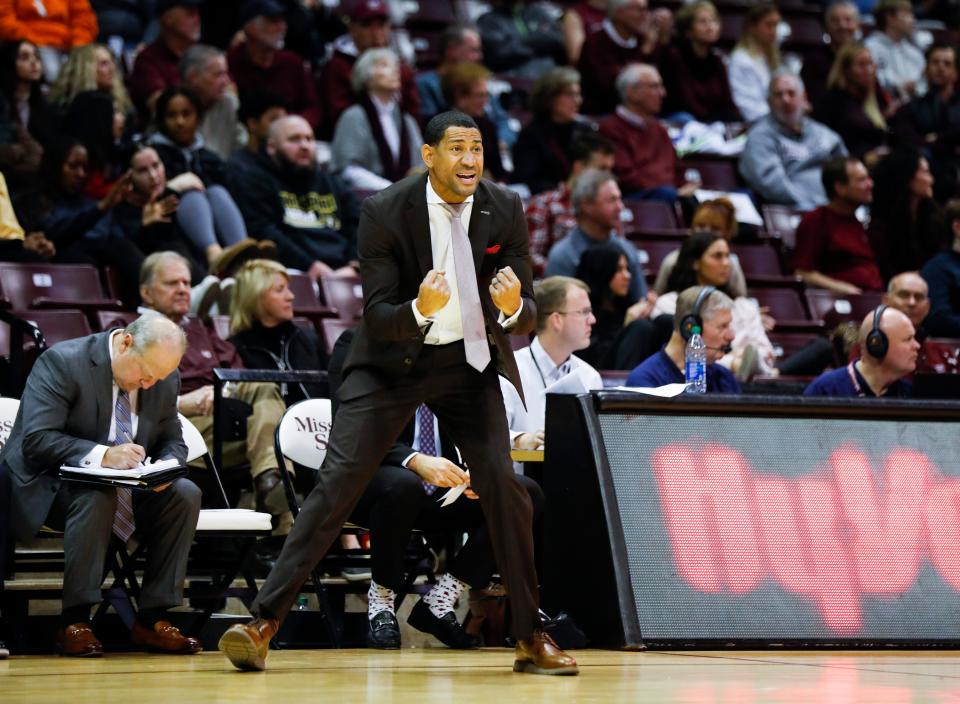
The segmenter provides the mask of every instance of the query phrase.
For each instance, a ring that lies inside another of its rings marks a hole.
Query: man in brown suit
[[[475,121],[460,112],[437,115],[426,127],[421,154],[430,174],[407,178],[365,201],[360,219],[358,249],[364,296],[364,317],[345,362],[339,395],[341,402],[318,483],[305,502],[275,566],[251,610],[255,620],[228,630],[219,647],[239,669],[263,669],[268,643],[295,600],[312,567],[323,557],[391,446],[422,403],[426,403],[460,449],[485,515],[496,560],[511,598],[512,630],[518,642],[514,670],[542,674],[577,674],[577,662],[562,652],[540,628],[536,575],[533,562],[532,509],[529,495],[513,472],[498,371],[522,388],[507,333],[526,335],[534,328],[536,314],[523,209],[518,196],[482,179],[484,149]]]

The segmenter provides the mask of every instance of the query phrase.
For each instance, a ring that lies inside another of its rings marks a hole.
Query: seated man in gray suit
[[[200,506],[200,489],[183,477],[153,492],[60,481],[60,465],[131,469],[147,458],[187,461],[176,408],[179,380],[177,368],[187,342],[179,327],[162,316],[151,314],[136,320],[126,328],[58,343],[40,356],[28,377],[15,423],[0,459],[12,479],[11,526],[20,540],[30,540],[44,524],[64,531],[64,573],[62,625],[56,636],[57,651],[69,656],[100,656],[104,650],[88,624],[90,607],[100,601],[105,559],[112,533],[125,540],[136,530],[149,549],[139,604],[140,611],[132,632],[133,643],[158,652],[193,653],[202,649],[198,641],[185,637],[166,619],[165,608],[181,604],[188,552],[195,532]]]

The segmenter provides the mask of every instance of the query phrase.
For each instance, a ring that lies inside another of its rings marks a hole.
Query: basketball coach
[[[255,619],[226,631],[218,646],[238,669],[263,669],[269,641],[290,609],[311,570],[328,550],[387,452],[421,403],[428,405],[459,448],[488,523],[495,556],[511,600],[512,631],[517,643],[514,671],[541,674],[578,674],[577,664],[541,630],[533,552],[531,501],[511,466],[507,423],[497,373],[505,375],[519,391],[522,387],[507,334],[526,335],[534,328],[536,317],[525,222],[521,202],[514,193],[482,179],[484,159],[480,132],[473,119],[457,111],[436,115],[426,126],[421,154],[429,173],[406,178],[364,201],[358,232],[358,248],[365,312],[344,366],[340,408],[317,484],[307,498],[274,568],[251,609]]]

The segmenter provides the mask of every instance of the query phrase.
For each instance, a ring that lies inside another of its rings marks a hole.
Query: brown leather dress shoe
[[[579,671],[576,661],[560,649],[549,635],[539,630],[533,633],[530,638],[518,641],[515,653],[514,671],[536,674],[549,675],[577,675]]]
[[[197,639],[184,636],[178,629],[169,622],[160,620],[156,622],[152,631],[139,623],[135,623],[131,632],[131,639],[134,644],[142,646],[152,652],[175,654],[193,654],[202,651],[202,646]]]
[[[270,641],[280,627],[277,619],[265,619],[257,618],[245,624],[236,624],[226,631],[218,643],[218,647],[237,669],[250,671],[265,669],[265,660]]]
[[[75,657],[101,657],[104,649],[87,623],[77,623],[57,631],[55,638],[56,651],[61,655]]]

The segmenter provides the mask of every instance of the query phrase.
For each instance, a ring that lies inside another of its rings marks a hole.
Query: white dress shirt
[[[428,318],[422,315],[416,305],[416,299],[411,303],[415,319],[422,330],[429,322],[433,322],[425,337],[425,344],[436,345],[449,344],[463,339],[463,332],[455,263],[452,244],[452,224],[453,216],[445,206],[446,202],[435,192],[428,177],[426,184],[426,199],[430,229],[433,269],[443,272],[451,292],[450,298],[445,306]],[[465,205],[460,216],[465,232],[469,233],[470,222],[473,212],[473,195],[466,197]],[[523,308],[522,298],[521,305],[513,315],[507,318],[501,313],[499,322],[504,329],[509,329],[516,321]],[[480,217],[492,217],[487,213],[482,213]]]
[[[555,364],[536,337],[530,346],[514,352],[522,384],[526,408],[512,384],[504,378],[500,379],[510,435],[511,445],[517,436],[526,432],[536,432],[545,428],[546,388],[568,374],[575,372],[579,374],[586,388],[591,390],[603,388],[603,382],[599,372],[583,360],[572,355],[560,365]]]
[[[116,438],[116,419],[115,410],[119,388],[114,379],[112,386],[111,403],[111,418],[108,439],[111,445],[97,445],[81,460],[80,467],[101,467],[104,455]],[[131,437],[135,439],[138,426],[137,404],[139,393],[139,388],[128,392],[130,405],[131,421]],[[113,344],[117,335],[121,334],[123,330],[116,330],[108,337],[108,346],[111,363],[114,358]]]

